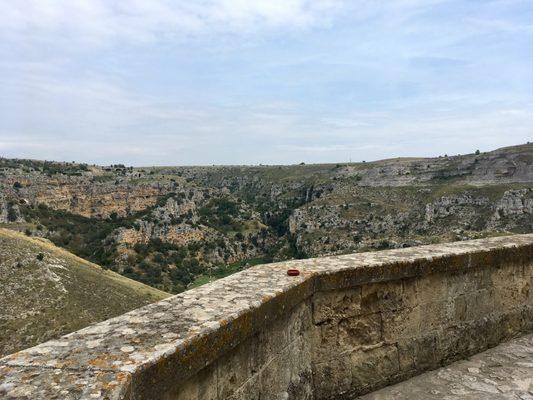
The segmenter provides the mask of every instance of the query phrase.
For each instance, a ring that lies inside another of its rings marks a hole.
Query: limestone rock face
[[[512,190],[506,191],[504,195],[496,205],[496,212],[494,217],[497,221],[503,217],[511,217],[528,215],[533,213],[533,189],[529,188],[528,189]]]
[[[489,199],[483,197],[479,198],[475,198],[466,194],[462,194],[455,196],[445,196],[432,203],[427,204],[425,208],[425,221],[428,223],[433,223],[438,219],[467,212],[471,214],[480,206],[485,206],[489,204]]]
[[[127,229],[125,228],[120,228],[116,233],[116,238],[118,242],[129,245],[133,245],[137,243],[146,243],[151,240],[157,238],[163,240],[161,241],[182,245],[186,245],[190,243],[203,240],[206,234],[203,230],[193,228],[187,225],[180,225],[176,226],[172,225],[158,225],[152,222],[141,220],[137,222],[136,228]]]
[[[9,171],[9,176],[5,177],[2,182],[6,188],[5,193],[6,197],[19,200],[23,199],[33,204],[44,204],[54,209],[62,210],[87,217],[106,218],[115,213],[119,216],[125,216],[134,212],[143,210],[156,204],[159,197],[175,190],[175,184],[161,184],[157,183],[133,185],[127,182],[113,181],[96,181],[94,176],[73,177],[67,176],[52,177],[48,178],[38,174],[26,176],[22,170]],[[11,182],[24,182],[19,190],[13,189]]]
[[[533,230],[533,188],[526,188],[524,189],[512,190],[506,191],[502,197],[495,206],[494,213],[487,226],[491,229],[502,227],[506,229],[514,229],[519,228],[524,230],[522,231],[529,231]]]
[[[106,218],[115,213],[119,216],[124,216],[134,212],[143,210],[156,204],[158,197],[170,192],[171,188],[157,185],[105,185],[99,184],[95,185],[85,184],[62,185],[58,182],[57,186],[47,186],[43,188],[35,188],[33,198],[34,202],[45,204],[53,208],[67,211],[88,217]]]

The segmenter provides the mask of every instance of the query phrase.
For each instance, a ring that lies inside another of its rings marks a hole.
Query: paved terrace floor
[[[474,356],[467,360],[457,362],[446,367],[426,373],[411,379],[361,397],[360,400],[460,400],[533,400],[533,333],[526,336],[504,343],[494,348]]]

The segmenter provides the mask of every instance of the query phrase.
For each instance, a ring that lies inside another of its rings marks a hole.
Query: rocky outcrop
[[[175,225],[159,224],[148,221],[140,220],[135,223],[135,228],[128,229],[124,228],[118,229],[115,235],[117,242],[131,246],[138,243],[146,243],[154,239],[159,239],[165,242],[172,243],[178,245],[186,245],[193,242],[197,242],[202,240],[207,236],[205,230],[194,228],[186,224]]]
[[[471,219],[480,209],[480,207],[486,207],[490,203],[488,198],[484,197],[474,197],[468,194],[458,194],[460,195],[448,196],[444,196],[433,202],[426,205],[424,218],[426,223],[431,224],[438,220],[451,216],[457,217],[463,219]]]
[[[497,204],[494,219],[498,220],[504,217],[512,217],[533,214],[533,189],[529,188],[527,189],[513,190],[507,191]]]
[[[487,227],[493,228],[502,227],[509,229],[521,227],[525,230],[533,230],[533,188],[526,188],[524,189],[512,190],[506,191],[501,199],[496,203],[494,213]]]
[[[121,184],[117,185],[99,184],[94,185],[86,184],[48,186],[36,189],[32,199],[37,203],[45,204],[55,209],[63,210],[88,217],[106,218],[112,215],[125,216],[146,209],[155,205],[160,197],[171,192],[175,188],[156,184],[136,185]]]

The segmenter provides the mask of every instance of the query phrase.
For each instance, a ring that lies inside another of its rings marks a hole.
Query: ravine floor
[[[474,356],[467,360],[457,362],[446,367],[426,373],[395,385],[380,390],[361,397],[360,400],[457,400],[533,400],[533,334],[525,336],[505,343]]]

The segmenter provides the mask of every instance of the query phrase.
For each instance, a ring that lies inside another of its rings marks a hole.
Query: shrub
[[[18,217],[17,213],[13,205],[13,203],[8,203],[7,210],[7,218],[8,222],[16,222]]]

